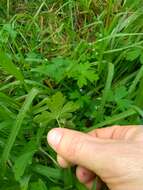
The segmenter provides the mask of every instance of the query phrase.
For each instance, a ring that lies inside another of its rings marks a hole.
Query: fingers
[[[77,176],[79,180],[83,183],[89,188],[91,188],[96,177],[95,173],[100,176],[102,180],[108,184],[108,180],[113,181],[114,177],[112,176],[122,176],[126,171],[126,166],[128,162],[125,161],[131,158],[130,157],[129,150],[132,150],[133,146],[130,140],[141,141],[143,140],[143,128],[136,126],[115,126],[102,129],[97,129],[87,134],[82,133],[67,129],[54,129],[49,132],[48,137],[48,142],[52,147],[58,154],[58,161],[63,168],[69,166],[69,163],[73,163],[82,166],[77,168]],[[98,181],[98,189],[100,190],[102,185],[100,180],[100,184]],[[120,157],[125,162],[121,163]],[[132,152],[136,152],[136,145],[134,151]],[[126,140],[128,141],[121,141]],[[112,168],[111,164],[112,162]]]
[[[78,179],[81,183],[87,184],[95,179],[96,176],[95,173],[94,173],[91,171],[81,166],[78,166],[76,169],[76,175]]]
[[[142,139],[142,134],[140,133],[142,129],[143,132],[143,130],[141,126],[137,126],[131,125],[133,126],[129,125],[131,126],[116,126],[108,127],[100,129],[96,129],[89,132],[88,134],[94,137],[102,139],[107,139],[122,140],[124,140],[122,139],[127,140],[132,138],[140,140],[139,139],[143,140]],[[68,167],[72,164],[69,163],[60,156],[58,156],[58,161],[60,166],[66,168],[64,167]],[[138,137],[141,136],[140,138]]]
[[[89,132],[88,134],[94,137],[96,137],[106,139],[110,139],[116,128],[117,128],[121,126],[114,126],[112,127],[104,128],[100,129],[96,129]],[[60,166],[64,168],[69,167],[71,164],[66,160],[59,155],[57,156],[57,160]]]
[[[134,140],[136,140],[141,133],[141,130],[143,133],[143,130],[141,126],[130,125],[128,126],[116,126],[108,127],[100,129],[96,129],[88,133],[89,134],[93,136],[94,137],[104,139],[122,140],[136,139]]]
[[[48,141],[49,143],[56,152],[62,157],[69,162],[79,165],[83,166],[88,169],[95,172],[96,170],[98,173],[98,169],[102,170],[101,169],[106,166],[104,166],[106,162],[108,157],[110,157],[110,151],[108,150],[107,141],[106,142],[97,138],[90,136],[90,135],[79,132],[73,131],[73,130],[57,128],[50,131],[48,135]]]
[[[86,187],[90,189],[93,185],[93,183],[96,177],[95,173],[94,173],[91,171],[81,166],[77,166],[76,171],[76,175],[78,179],[81,183],[85,184]],[[65,159],[58,155],[57,158],[57,160],[59,164],[62,168],[67,168],[71,166],[72,164],[65,160]],[[98,181],[98,188],[95,190],[100,190],[100,187],[101,185]]]
[[[91,190],[94,189],[95,189],[94,187],[93,189],[94,185],[95,182],[96,186],[96,190],[102,190],[104,186],[104,183],[100,180],[101,179],[97,177],[95,178],[89,182],[85,184],[86,187]]]
[[[57,161],[60,166],[60,167],[65,168],[66,168],[70,167],[71,163],[70,163],[64,159],[64,158],[59,155],[57,155]]]
[[[85,184],[85,185],[88,189],[92,189],[92,188],[94,184],[95,182],[96,184],[96,190],[101,190],[102,186],[103,188],[103,183],[100,178],[97,177],[96,174],[89,170],[81,166],[78,166],[76,169],[76,175],[78,179],[81,183]]]
[[[114,127],[109,127],[101,129],[97,129],[90,132],[88,134],[96,138],[105,139],[111,139],[116,140],[114,139],[121,140],[125,140],[132,139],[140,141],[138,140],[143,140],[142,136],[143,130],[141,126],[112,126]],[[89,170],[85,168],[81,167],[78,167],[77,170],[77,176],[80,181],[88,186],[88,187],[91,186],[92,182],[92,179],[95,174]],[[70,162],[58,155],[57,158],[58,162],[61,167],[66,168],[72,165]],[[86,181],[85,177],[86,178],[89,179],[89,182]],[[142,134],[141,132],[142,130]]]
[[[68,161],[61,156],[59,155],[57,155],[57,161],[60,166],[60,167],[65,168],[67,168],[73,166],[74,164]]]
[[[92,130],[92,131],[88,133],[90,135],[94,137],[95,137],[103,139],[119,139],[123,138],[123,134],[124,136],[126,131],[127,133],[127,130],[133,128],[132,126],[112,126],[114,127],[109,127],[105,128]],[[57,156],[57,160],[60,166],[64,168],[69,167],[71,164],[59,155]]]

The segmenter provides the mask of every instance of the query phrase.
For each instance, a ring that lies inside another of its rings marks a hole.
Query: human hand
[[[143,178],[142,180],[143,172],[143,128],[140,126],[114,126],[110,127],[101,129],[97,129],[87,134],[67,129],[63,129],[59,128],[53,129],[48,133],[48,141],[52,148],[59,154],[58,158],[59,164],[63,167],[67,167],[69,162],[77,165],[76,174],[78,179],[83,183],[90,189],[92,186],[96,176],[99,176],[102,181],[107,185],[110,190],[140,190],[143,186]],[[100,190],[101,186],[101,181],[98,181],[98,189]]]

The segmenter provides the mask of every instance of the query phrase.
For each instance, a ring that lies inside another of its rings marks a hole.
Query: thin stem
[[[41,152],[46,156],[51,159],[56,166],[59,167],[59,166],[56,160],[48,153],[41,147],[39,148],[40,152]]]
[[[61,128],[62,127],[58,119],[56,119],[59,127]]]

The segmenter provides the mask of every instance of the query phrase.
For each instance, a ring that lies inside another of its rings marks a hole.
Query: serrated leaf
[[[70,98],[76,101],[77,105],[79,105],[81,108],[84,107],[85,104],[88,104],[89,106],[90,102],[90,97],[87,95],[80,95],[82,94],[77,91],[74,91],[70,93]]]
[[[127,53],[126,60],[131,61],[133,61],[139,57],[141,52],[140,49],[137,48],[137,49],[130,51]]]
[[[68,74],[69,79],[70,78],[74,78],[72,79],[77,80],[77,83],[80,88],[82,88],[82,87],[87,85],[88,83],[88,81],[92,83],[93,82],[97,80],[98,80],[98,76],[90,63],[82,63],[78,64],[74,65],[74,66]]]
[[[117,102],[121,99],[125,98],[128,94],[128,92],[125,86],[120,86],[116,88],[115,91],[115,95],[114,96],[116,102],[117,100]]]
[[[124,111],[129,108],[130,108],[131,104],[132,106],[132,101],[127,99],[122,99],[118,100],[117,104],[119,109],[122,111]]]
[[[83,75],[79,75],[77,82],[78,85],[81,89],[82,87],[87,85],[87,78]]]
[[[70,60],[61,58],[55,58],[50,62],[48,62],[41,66],[38,66],[38,67],[31,70],[31,71],[40,73],[46,76],[48,76],[54,80],[58,83],[63,79],[66,77],[68,69],[70,68],[73,63]]]

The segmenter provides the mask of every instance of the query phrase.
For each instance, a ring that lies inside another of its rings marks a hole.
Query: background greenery
[[[85,187],[78,182],[74,175],[74,169],[63,170],[58,167],[55,154],[47,144],[46,139],[47,132],[54,127],[65,127],[87,132],[88,130],[115,124],[143,124],[143,10],[143,0],[126,0],[122,1],[118,0],[31,0],[1,0],[0,3],[0,159],[0,186],[1,190],[58,190],[62,189],[67,190],[85,190]]]

